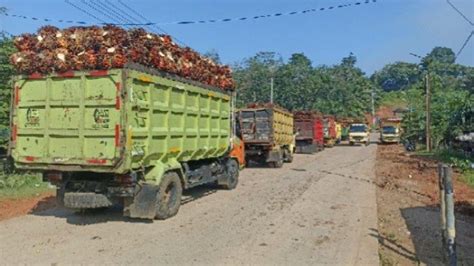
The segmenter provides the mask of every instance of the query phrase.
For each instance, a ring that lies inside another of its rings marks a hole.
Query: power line
[[[123,6],[123,7],[127,9],[131,12],[136,16],[137,16],[143,20],[148,23],[150,23],[148,19],[141,14],[139,12],[132,8],[128,5],[120,0],[117,1]],[[155,28],[158,32],[161,32],[168,35],[171,35],[162,28],[152,23],[151,26]],[[182,45],[187,46],[184,42],[174,36],[172,38]],[[139,23],[139,20],[135,20],[138,21]]]
[[[133,23],[133,22],[124,17],[120,14],[100,1],[89,1],[90,4],[95,6],[95,7],[100,9],[101,7],[105,12],[109,12],[109,15],[114,17],[116,20],[121,22],[122,23]]]
[[[73,7],[89,16],[94,19],[102,23],[102,24],[106,24],[107,23],[103,20],[92,14],[86,10],[85,10],[69,1],[70,0],[65,0],[65,2]],[[81,24],[87,24],[87,22],[83,22],[79,23],[76,20],[76,23]],[[52,21],[52,19],[43,19],[46,21]],[[14,17],[17,15],[10,15]],[[9,16],[8,15],[7,12],[5,15]],[[24,17],[25,19],[28,17]]]
[[[107,0],[104,0],[110,5],[116,9],[122,14],[127,17],[129,18],[132,23],[139,24],[141,23],[140,20],[135,17],[131,15],[125,11]],[[152,32],[154,32],[159,33],[154,30],[148,25],[144,25],[144,27]]]
[[[120,24],[121,22],[122,21],[118,20],[110,15],[99,9],[89,3],[85,0],[81,0],[81,2],[87,6],[89,8],[102,15],[106,17],[112,21],[119,22],[113,24]]]
[[[449,5],[459,14],[472,26],[474,26],[474,23],[458,9],[455,5],[450,2],[450,0],[446,0]]]
[[[468,19],[455,5],[450,2],[450,0],[446,0],[449,5],[461,16],[472,26],[474,26],[473,22]],[[471,38],[474,33],[474,31],[471,31],[467,38],[464,42],[462,46],[456,55],[455,59],[457,59],[469,42]]]
[[[463,50],[467,45],[469,42],[471,38],[474,34],[474,29],[467,38],[462,46],[456,55],[456,58],[459,57],[459,56]]]
[[[118,4],[119,3],[124,7],[137,16],[146,22],[149,23],[149,20],[141,14],[134,9],[129,6],[125,3],[120,0],[118,0]],[[161,28],[156,25],[151,25],[154,27],[159,31],[164,32],[162,33],[168,34],[165,30]],[[138,19],[137,21],[139,21]]]
[[[100,24],[106,25],[129,26],[155,26],[163,32],[167,34],[163,29],[157,25],[169,25],[173,24],[178,25],[203,24],[210,23],[222,23],[236,21],[258,20],[262,19],[292,15],[298,15],[323,11],[329,11],[342,8],[360,6],[364,4],[377,3],[377,0],[371,0],[359,1],[343,5],[338,5],[326,7],[309,9],[300,11],[295,11],[283,13],[278,13],[245,17],[232,18],[210,19],[191,21],[192,20],[169,22],[156,22],[134,23],[127,23],[107,22],[101,19],[89,12],[81,8],[67,0],[64,1],[79,10],[96,20],[101,22]],[[55,22],[75,24],[96,24],[96,23],[81,21],[76,21],[60,19],[39,18],[7,13],[0,13],[0,15],[8,16],[18,18],[36,20],[42,20],[50,22]],[[112,20],[116,20],[109,17],[110,16],[102,11],[97,11]],[[119,0],[118,3],[124,3]]]

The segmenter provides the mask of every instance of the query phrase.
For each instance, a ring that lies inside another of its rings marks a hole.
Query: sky
[[[424,56],[437,46],[450,47],[456,54],[474,28],[449,6],[446,0],[378,0],[374,3],[296,15],[253,20],[218,23],[179,25],[167,22],[228,18],[297,11],[353,3],[364,0],[154,0],[121,0],[150,21],[162,23],[158,26],[199,52],[214,50],[218,52],[223,63],[232,64],[254,55],[260,51],[270,51],[278,53],[286,60],[294,53],[304,53],[316,65],[329,65],[338,64],[342,58],[352,52],[358,59],[357,65],[369,75],[386,64],[401,61],[417,63],[419,59],[408,54],[413,53]],[[71,6],[63,0],[0,0],[0,7],[8,8],[8,13],[40,18],[59,19],[97,23],[96,19],[92,18]],[[26,32],[34,32],[46,22],[16,18],[0,15],[0,29],[16,35]],[[474,66],[474,36],[456,61],[461,64]],[[474,22],[474,0],[451,0],[470,20]],[[94,0],[100,1],[113,8],[121,7],[116,0]],[[86,9],[85,0],[68,0],[76,5]],[[49,23],[61,27],[66,27],[74,25],[67,23]],[[106,16],[96,12],[98,18],[107,21],[111,21]]]

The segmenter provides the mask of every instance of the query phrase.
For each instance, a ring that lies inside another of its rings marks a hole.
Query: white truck
[[[370,144],[370,140],[369,138],[370,134],[369,132],[369,128],[366,124],[360,123],[354,123],[350,125],[349,132],[349,145],[353,145],[357,143],[368,145]]]

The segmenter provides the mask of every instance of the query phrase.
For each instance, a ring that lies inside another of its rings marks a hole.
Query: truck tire
[[[281,168],[283,165],[283,158],[280,158],[279,160],[275,162],[271,162],[270,165],[271,167],[276,168]]]
[[[285,149],[284,152],[284,161],[288,163],[292,163],[293,159],[293,154],[287,149]]]
[[[181,181],[177,173],[173,172],[167,172],[163,177],[159,185],[157,196],[158,197],[157,201],[156,212],[155,218],[161,220],[169,218],[177,214],[181,204],[182,190],[182,186]]]
[[[226,165],[227,175],[227,179],[225,183],[221,184],[221,187],[228,190],[231,190],[237,187],[239,174],[239,166],[238,162],[234,159],[231,159],[227,161]]]

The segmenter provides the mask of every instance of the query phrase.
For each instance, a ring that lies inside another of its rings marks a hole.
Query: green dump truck
[[[44,178],[57,186],[57,198],[65,207],[77,209],[99,208],[108,207],[118,202],[124,205],[124,215],[132,217],[166,219],[176,214],[180,206],[182,190],[208,183],[215,183],[227,189],[234,189],[238,183],[239,165],[237,160],[229,155],[232,147],[232,127],[231,92],[207,86],[137,65],[129,65],[122,69],[69,72],[63,74],[19,76],[14,79],[14,93],[11,118],[12,134],[9,151],[14,160],[17,169],[43,172]]]
[[[280,107],[270,104],[251,104],[244,108],[239,110],[238,115],[238,120],[241,133],[245,146],[245,158],[246,162],[255,162],[261,164],[268,164],[276,168],[282,167],[284,162],[292,162],[295,145],[294,123],[293,114]]]

